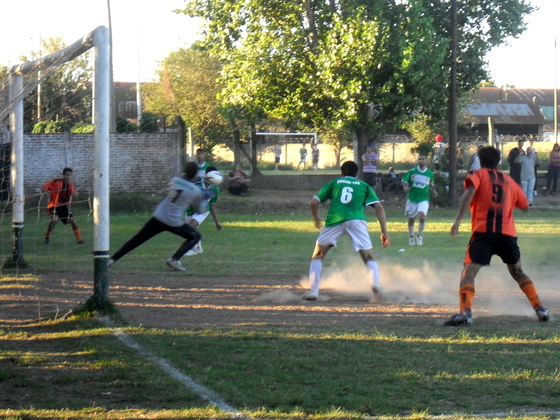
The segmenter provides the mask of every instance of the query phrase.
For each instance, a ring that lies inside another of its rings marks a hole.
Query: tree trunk
[[[240,140],[241,137],[239,128],[237,124],[233,118],[229,118],[229,123],[232,129],[233,147],[232,146],[234,157],[234,168],[240,162],[241,158],[241,154],[242,148]]]
[[[308,37],[310,42],[311,50],[316,52],[318,45],[318,38],[315,20],[314,8],[312,6],[310,0],[305,0],[305,4],[307,17],[309,26],[309,32],[310,32]]]
[[[364,163],[361,157],[365,154],[367,145],[368,145],[369,137],[365,131],[357,130],[354,133],[355,144],[354,145],[355,149],[354,150],[354,157],[359,168],[359,173],[361,176]]]
[[[258,137],[256,134],[256,130],[255,126],[251,123],[250,140],[250,155],[249,159],[251,167],[251,171],[252,175],[262,175],[257,165],[258,163],[257,153],[258,147]]]

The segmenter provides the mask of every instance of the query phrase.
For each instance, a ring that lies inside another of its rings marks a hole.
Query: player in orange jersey
[[[56,178],[43,185],[43,189],[51,195],[47,207],[47,211],[51,219],[45,234],[44,243],[49,245],[51,233],[59,220],[65,225],[70,223],[76,238],[77,244],[82,245],[83,243],[79,227],[75,221],[72,214],[69,209],[70,202],[75,193],[74,185],[70,181],[74,171],[67,167],[63,169],[62,178]]]
[[[509,176],[496,169],[500,161],[500,152],[495,147],[482,147],[478,152],[481,168],[468,176],[464,182],[464,191],[455,221],[451,229],[452,239],[457,235],[462,218],[469,207],[472,215],[472,233],[467,249],[460,284],[460,312],[449,319],[444,326],[472,325],[472,303],[475,292],[475,277],[482,266],[489,265],[492,255],[498,255],[507,266],[510,274],[528,298],[540,321],[545,322],[550,319],[549,313],[542,305],[533,282],[522,269],[520,261],[520,252],[517,241],[513,212],[514,208],[528,211],[529,202],[519,185]]]

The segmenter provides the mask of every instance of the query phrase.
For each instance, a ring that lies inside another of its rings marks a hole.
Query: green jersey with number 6
[[[365,212],[364,211],[366,206],[380,201],[370,185],[353,177],[342,177],[334,180],[328,183],[320,190],[316,196],[322,204],[330,198],[331,202],[325,223],[325,227],[330,227],[335,226],[348,220],[353,220],[357,219],[366,220]]]

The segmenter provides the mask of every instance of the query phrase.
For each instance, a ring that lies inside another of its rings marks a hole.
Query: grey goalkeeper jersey
[[[168,226],[177,227],[185,224],[185,212],[187,208],[192,207],[197,213],[204,213],[206,210],[206,203],[203,192],[195,183],[180,177],[173,177],[169,183],[167,196],[159,203],[153,215],[157,219]]]

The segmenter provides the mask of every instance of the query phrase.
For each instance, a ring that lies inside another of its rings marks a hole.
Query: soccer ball
[[[209,171],[205,176],[205,181],[206,181],[210,184],[217,186],[221,184],[223,180],[223,175],[218,171]]]

